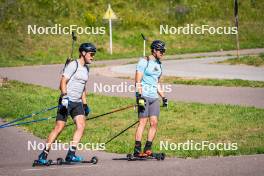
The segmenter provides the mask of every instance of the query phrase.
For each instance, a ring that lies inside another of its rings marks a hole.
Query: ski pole
[[[145,36],[144,36],[142,32],[141,35],[143,39],[143,57],[145,57],[146,53],[145,54],[146,48],[146,40],[147,40]]]
[[[86,121],[90,120],[104,116],[114,113],[128,109],[137,106],[133,104],[134,105],[131,105],[117,109],[113,110],[109,112],[104,113],[90,118],[85,119],[88,120]],[[66,127],[73,125],[75,123],[72,123],[65,126]]]
[[[51,119],[57,117],[55,116],[50,116],[52,117],[38,119],[30,121],[13,124],[10,124],[5,126],[1,126],[0,128],[6,128],[14,126],[19,126],[28,124],[33,123],[39,122]]]
[[[123,130],[113,137],[106,142],[104,143],[106,144],[110,142],[119,136],[132,127],[138,123],[140,121],[137,121],[135,122],[129,126],[125,129]]]
[[[20,121],[25,119],[30,118],[36,115],[47,112],[48,111],[52,110],[58,107],[59,106],[52,106],[54,107],[47,108],[42,110],[38,112],[33,113],[20,118],[14,120],[4,124],[0,125],[0,128],[7,125]]]
[[[14,126],[19,126],[25,124],[33,123],[42,121],[52,119],[50,118],[54,118],[57,116],[51,116],[53,117],[38,119],[30,121],[24,122],[13,124],[12,125],[9,121],[9,124],[4,125],[0,126],[0,128],[4,128]],[[95,117],[88,118],[85,120],[90,120],[95,119],[99,117],[100,117],[110,114],[121,111],[127,109],[128,109],[134,106],[135,105],[131,105],[129,106],[128,106],[118,109],[110,111],[111,112],[104,113],[100,115],[95,116]],[[73,125],[75,123],[72,123],[65,126],[65,127]]]
[[[72,32],[72,45],[71,56],[71,60],[73,57],[74,43],[77,39],[77,38],[74,32]]]
[[[67,65],[71,62],[73,58],[74,44],[77,39],[77,37],[73,31],[72,33],[72,45],[71,50],[70,57],[67,58],[64,65],[63,71],[63,73]]]

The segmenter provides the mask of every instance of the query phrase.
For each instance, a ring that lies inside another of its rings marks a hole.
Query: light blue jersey
[[[158,82],[160,77],[162,73],[162,65],[156,60],[141,58],[136,67],[136,69],[137,71],[142,73],[143,75],[142,82],[142,96],[148,97],[151,98],[158,98]]]

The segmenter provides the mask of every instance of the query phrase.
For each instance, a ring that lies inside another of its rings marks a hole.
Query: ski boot
[[[152,156],[153,154],[153,152],[149,149],[144,151],[144,155],[146,155],[146,157]]]
[[[141,147],[136,146],[134,149],[133,157],[141,157],[143,153],[141,151]]]
[[[65,157],[65,161],[70,163],[71,162],[82,162],[83,160],[84,159],[80,156],[76,156],[75,154],[67,154],[66,159]]]
[[[44,152],[43,152],[38,156],[38,160],[34,160],[34,163],[32,164],[33,168],[35,166],[49,166],[51,164],[50,160],[47,160],[47,154]]]
[[[145,153],[141,152],[134,152],[133,157],[139,158],[143,158],[149,156]]]

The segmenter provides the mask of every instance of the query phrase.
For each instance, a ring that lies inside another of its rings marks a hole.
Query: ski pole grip
[[[75,41],[77,40],[77,38],[74,32],[72,32],[72,40]]]

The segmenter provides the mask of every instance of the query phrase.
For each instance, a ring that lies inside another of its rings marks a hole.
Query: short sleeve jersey
[[[159,79],[161,75],[162,71],[162,64],[155,60],[148,60],[144,58],[140,58],[140,60],[137,65],[136,68],[137,71],[142,73],[143,75],[142,82],[142,95],[146,97],[154,98],[158,98],[158,85]]]
[[[70,79],[67,84],[67,95],[72,102],[80,102],[82,101],[81,98],[86,85],[86,83],[88,80],[88,76],[89,72],[86,66],[85,65],[83,66],[80,64],[78,60],[70,62],[68,65],[67,65],[63,73],[63,77],[64,76],[68,79]],[[76,61],[78,62],[78,66],[76,62]],[[77,71],[76,69],[77,67]]]

